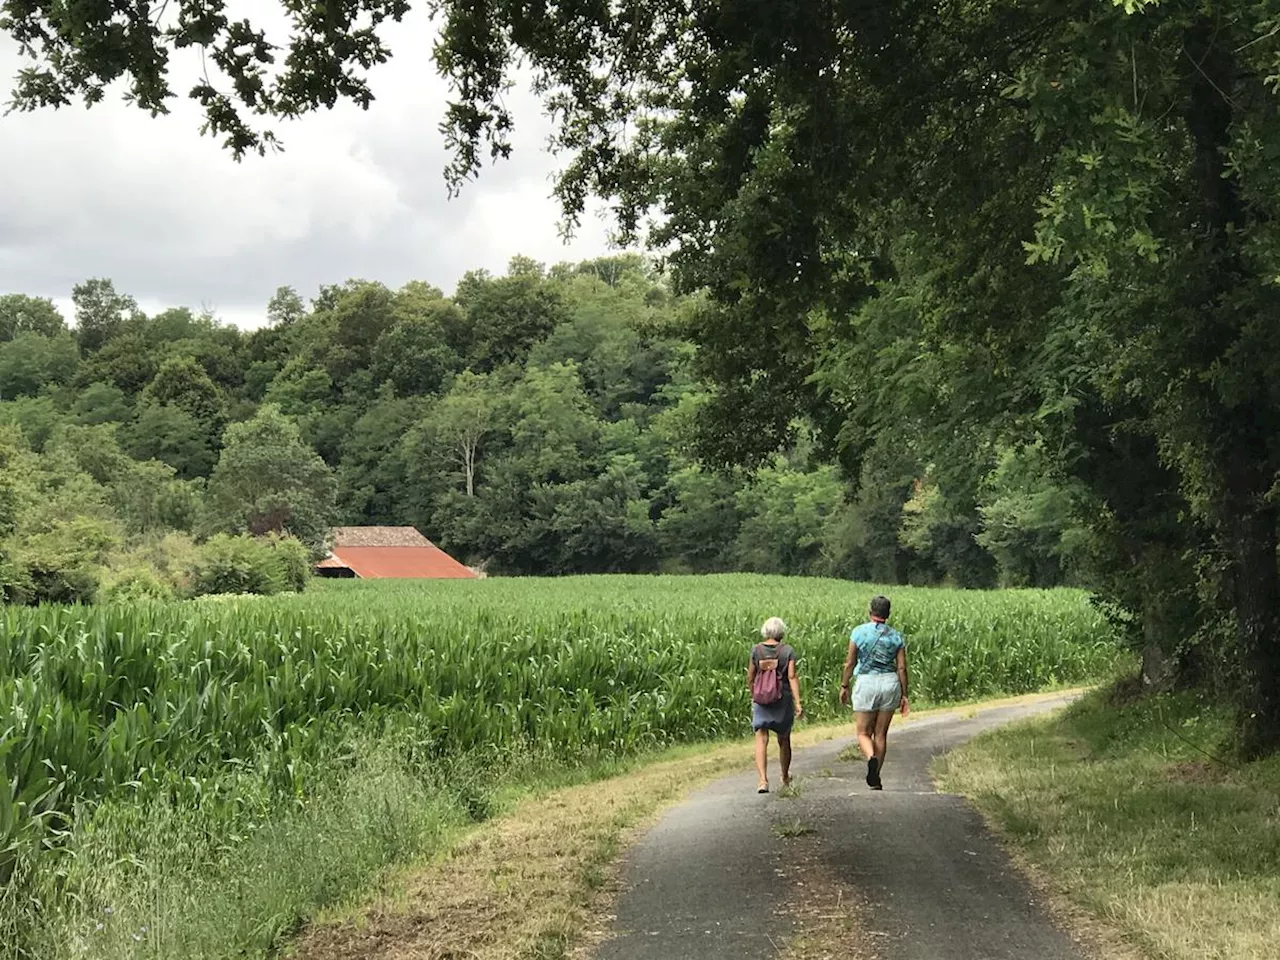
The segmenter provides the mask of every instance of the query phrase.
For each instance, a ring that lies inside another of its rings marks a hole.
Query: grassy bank
[[[1060,715],[995,731],[938,760],[941,786],[968,795],[1058,893],[1119,931],[1149,956],[1174,960],[1274,960],[1280,940],[1280,758],[1241,766],[1227,758],[1228,717],[1221,708],[1190,695],[1156,697],[1125,703],[1109,691],[1092,694]]]
[[[104,800],[60,837],[54,856],[21,850],[13,880],[0,891],[0,957],[4,960],[165,960],[271,956],[302,921],[324,906],[367,889],[387,866],[444,846],[476,822],[505,809],[512,798],[554,783],[539,758],[460,757],[441,767],[415,761],[412,744],[396,733],[369,734],[358,723],[336,738],[333,756],[297,770],[308,786],[304,794],[282,797],[262,760],[252,759],[209,784],[209,792],[186,797],[117,795]],[[559,774],[560,783],[608,773],[610,764],[585,762]]]
[[[691,744],[620,758],[544,756],[469,758],[432,772],[408,761],[404,742],[392,736],[370,741],[356,737],[346,742],[348,761],[309,775],[314,793],[283,804],[249,771],[234,784],[245,814],[231,833],[224,804],[105,802],[89,822],[66,836],[56,871],[46,858],[28,862],[5,892],[0,954],[6,960],[220,960],[227,957],[336,956],[374,932],[412,945],[419,934],[436,943],[443,937],[476,956],[508,957],[525,948],[538,957],[555,957],[590,934],[594,898],[601,893],[626,832],[699,785],[752,762],[752,740]],[[797,730],[797,746],[853,734],[849,724],[825,723]],[[307,919],[322,918],[299,942],[289,945]]]

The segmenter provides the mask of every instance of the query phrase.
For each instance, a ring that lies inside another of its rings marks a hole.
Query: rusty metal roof
[[[365,546],[335,547],[331,555],[320,565],[349,568],[361,579],[390,578],[476,578],[476,573],[434,545],[425,546]]]

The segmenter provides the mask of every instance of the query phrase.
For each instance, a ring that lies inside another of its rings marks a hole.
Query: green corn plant
[[[712,577],[583,577],[549,580],[325,583],[301,596],[92,607],[0,608],[0,877],[22,849],[34,850],[72,817],[110,795],[222,798],[234,804],[238,771],[257,769],[285,803],[301,800],[312,765],[345,761],[335,753],[347,725],[402,729],[425,770],[464,755],[555,750],[570,757],[630,754],[670,743],[735,735],[749,728],[743,670],[763,619],[782,615],[797,650],[807,713],[819,720],[838,715],[838,679],[851,628],[860,622],[875,586],[825,580],[725,574]],[[1092,680],[1109,671],[1122,654],[1117,633],[1080,591],[975,592],[893,587],[894,622],[908,638],[915,694],[921,701],[942,702]]]

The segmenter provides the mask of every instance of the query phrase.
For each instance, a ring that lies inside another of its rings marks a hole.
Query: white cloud
[[[513,159],[487,170],[456,199],[448,200],[442,172],[448,158],[438,128],[448,92],[429,59],[433,30],[423,14],[416,13],[388,34],[396,57],[371,77],[377,99],[367,113],[349,105],[281,127],[286,152],[236,163],[214,140],[198,135],[199,115],[194,105],[180,98],[169,117],[155,119],[115,99],[89,110],[79,108],[0,117],[7,173],[0,185],[0,291],[55,297],[65,308],[72,284],[91,276],[107,276],[148,310],[170,305],[213,306],[222,318],[240,324],[256,323],[276,286],[289,283],[308,296],[320,285],[359,276],[398,286],[413,278],[449,289],[468,268],[502,272],[511,256],[521,253],[549,263],[606,253],[606,225],[588,215],[571,245],[561,243],[550,177],[559,162],[544,151],[549,126],[532,95],[520,91],[511,98],[518,122]],[[21,62],[12,45],[0,42],[0,83],[12,76]]]

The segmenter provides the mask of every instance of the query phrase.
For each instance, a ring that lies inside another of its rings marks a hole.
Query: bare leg
[[[865,758],[870,759],[875,755],[874,740],[874,731],[877,717],[877,713],[873,711],[859,711],[855,713],[857,737],[859,746]]]
[[[790,734],[778,733],[778,740],[782,781],[784,786],[790,783],[791,779],[790,772],[790,767],[792,756],[791,741]]]
[[[767,787],[767,753],[769,732],[762,729],[755,732],[755,761],[758,774],[760,787]]]
[[[874,752],[879,761],[879,766],[882,770],[887,752],[887,734],[894,714],[892,710],[880,711],[875,715],[875,721],[873,738],[874,744]]]
[[[867,759],[867,766],[866,783],[873,789],[880,789],[878,769],[879,765],[875,735],[877,712],[873,711],[855,711],[856,725],[859,744],[863,754]]]

